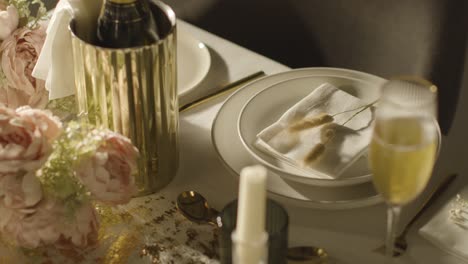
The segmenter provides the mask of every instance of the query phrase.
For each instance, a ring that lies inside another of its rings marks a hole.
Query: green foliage
[[[32,29],[36,28],[40,22],[47,19],[47,10],[44,3],[40,0],[7,0],[7,3],[12,5],[16,7],[18,11],[20,19],[19,27],[23,27],[26,26]],[[35,15],[31,15],[31,9],[34,7],[38,9]]]
[[[46,109],[52,111],[55,116],[59,117],[62,121],[66,121],[70,120],[77,119],[77,109],[75,95],[65,97],[61,98],[52,100],[49,100],[48,105],[47,103]],[[1,86],[1,80],[0,82],[0,88]]]
[[[84,123],[80,123],[73,121],[68,124],[63,135],[53,143],[54,150],[46,163],[38,173],[45,195],[49,195],[64,202],[68,217],[73,216],[75,211],[84,203],[90,201],[90,195],[86,188],[80,181],[75,174],[75,170],[83,158],[88,158],[93,155],[100,143],[101,138],[90,136],[94,134],[91,126]]]

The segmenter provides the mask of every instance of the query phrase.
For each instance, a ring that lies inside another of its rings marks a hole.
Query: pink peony
[[[20,246],[30,248],[36,248],[40,246],[53,244],[64,247],[71,245],[79,247],[85,247],[96,241],[98,228],[99,224],[97,214],[91,204],[86,204],[82,206],[70,217],[66,214],[66,209],[60,201],[50,199],[46,199],[39,203],[34,213],[25,214],[19,210],[10,209],[0,204],[0,231],[5,235],[11,238]]]
[[[21,117],[30,121],[35,122],[44,135],[49,141],[53,141],[55,139],[61,134],[62,130],[62,124],[59,118],[52,115],[51,111],[45,110],[33,109],[27,106],[25,107],[21,107],[15,110]]]
[[[1,68],[6,78],[6,83],[0,89],[0,102],[12,108],[27,105],[37,108],[44,108],[48,101],[48,93],[45,89],[45,81],[32,77],[32,72],[36,63],[44,42],[46,34],[43,27],[39,27],[33,30],[24,27],[14,31],[12,35],[5,39],[0,47],[1,59]]]
[[[8,236],[16,242],[20,246],[31,248],[35,248],[44,244],[54,244],[59,238],[60,232],[54,224],[59,221],[61,213],[63,210],[58,204],[49,200],[47,201],[43,200],[35,209],[32,213],[25,213],[20,210],[11,209],[3,205],[0,205],[0,213],[2,216],[0,219],[0,230],[3,234]]]
[[[133,172],[134,174],[137,164],[138,151],[133,145],[129,139],[117,133],[109,131],[104,136],[103,142],[92,156],[82,161],[77,169],[77,175],[95,198],[100,201],[112,204],[120,204],[128,202],[136,190],[134,183]]]
[[[11,34],[18,26],[19,22],[19,17],[18,10],[12,5],[6,6],[6,3],[2,2],[0,2],[0,41],[7,39]]]
[[[38,169],[45,163],[52,150],[52,141],[62,132],[61,124],[48,111],[24,109],[23,108],[16,111],[0,106],[0,174],[15,173],[22,171],[32,172]]]
[[[3,175],[0,179],[0,199],[3,199],[4,206],[8,208],[15,209],[23,209],[30,213],[35,211],[30,209],[38,203],[42,198],[42,191],[41,184],[38,179],[34,173],[28,173],[24,175],[12,174]]]
[[[58,247],[67,248],[65,247],[74,246],[82,248],[89,246],[93,244],[97,241],[98,232],[99,228],[99,221],[98,214],[95,209],[91,204],[86,204],[78,208],[76,212],[75,212],[71,222],[62,222],[58,223],[60,232],[60,240],[56,243]]]

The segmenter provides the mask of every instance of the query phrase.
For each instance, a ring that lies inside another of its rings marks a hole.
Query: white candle
[[[251,264],[263,263],[265,261],[267,236],[265,231],[266,201],[266,182],[267,172],[265,168],[261,166],[245,167],[241,172],[240,181],[236,229],[233,235],[233,243],[234,249],[233,256],[236,263]]]

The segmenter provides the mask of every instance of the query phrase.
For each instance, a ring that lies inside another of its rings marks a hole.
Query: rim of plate
[[[252,106],[252,101],[257,99],[270,89],[278,85],[283,85],[288,82],[301,79],[305,79],[317,76],[318,77],[335,77],[343,79],[347,79],[370,84],[374,84],[372,82],[357,78],[345,77],[334,74],[316,74],[318,75],[313,75],[294,78],[282,81],[269,86],[263,89],[252,96],[251,96],[243,106],[240,112],[237,122],[237,131],[242,143],[251,156],[264,165],[282,175],[281,176],[293,181],[312,185],[328,187],[337,187],[346,186],[364,183],[371,180],[372,176],[371,172],[356,177],[348,178],[337,178],[333,179],[319,178],[311,178],[306,175],[314,175],[314,172],[299,174],[293,173],[276,165],[272,164],[257,154],[256,150],[254,150],[250,143],[246,142],[242,132],[242,120],[245,114],[245,109]],[[317,171],[317,175],[327,175]],[[385,79],[380,80],[376,79],[376,81],[385,81]],[[362,72],[354,71],[359,74]],[[374,76],[374,78],[379,78],[381,77]],[[288,165],[292,167],[294,165]]]
[[[296,206],[320,209],[334,210],[358,208],[373,205],[382,202],[383,200],[381,196],[377,191],[375,195],[351,200],[340,200],[336,201],[326,200],[303,200],[277,193],[269,189],[267,189],[269,195],[288,202]],[[330,70],[340,72],[346,72],[352,74],[358,73],[367,75],[370,77],[376,77],[376,76],[348,69],[325,67],[311,67],[307,68],[300,68],[265,76],[249,83],[237,91],[228,96],[228,97],[218,111],[213,121],[211,132],[211,138],[216,154],[225,168],[227,168],[230,173],[238,178],[239,174],[225,159],[221,154],[217,144],[215,132],[216,124],[219,124],[218,119],[219,121],[220,114],[226,106],[226,102],[229,102],[238,93],[249,86],[255,84],[273,76],[279,77],[301,72],[306,72],[313,70]],[[338,205],[330,208],[330,204]],[[273,175],[279,177],[279,175]]]
[[[185,96],[191,92],[206,76],[210,70],[211,60],[211,55],[206,44],[196,38],[189,32],[185,30],[177,30],[177,39],[178,37],[177,43],[182,42],[184,39],[188,45],[197,46],[197,51],[198,49],[200,55],[197,57],[203,57],[204,59],[202,65],[197,66],[197,68],[201,68],[200,74],[190,82],[187,84],[187,88],[178,94],[179,97]],[[177,56],[177,60],[184,58],[178,58],[181,56]],[[177,74],[180,75],[180,73]],[[179,91],[179,86],[178,89]]]

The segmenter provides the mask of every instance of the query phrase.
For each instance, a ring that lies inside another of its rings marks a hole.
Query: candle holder
[[[70,24],[70,29],[72,40],[77,105],[79,118],[95,125],[108,128],[130,138],[140,152],[138,173],[135,177],[135,181],[139,190],[137,195],[144,195],[153,193],[165,186],[174,178],[178,167],[178,103],[176,61],[176,16],[170,7],[158,1],[150,1],[150,6],[161,34],[161,39],[154,44],[140,47],[119,49],[105,48],[95,45],[95,40],[89,36],[96,36],[95,32],[82,32],[74,19]]]
[[[267,263],[274,264],[287,264],[288,232],[289,218],[285,209],[279,204],[271,199],[267,199],[266,210],[266,223],[265,227],[268,234],[268,239],[267,246],[268,250]],[[220,258],[220,262],[224,264],[232,264],[232,255],[233,245],[231,235],[235,229],[237,220],[237,200],[234,200],[224,207],[220,213],[217,222],[220,229],[219,240]]]

